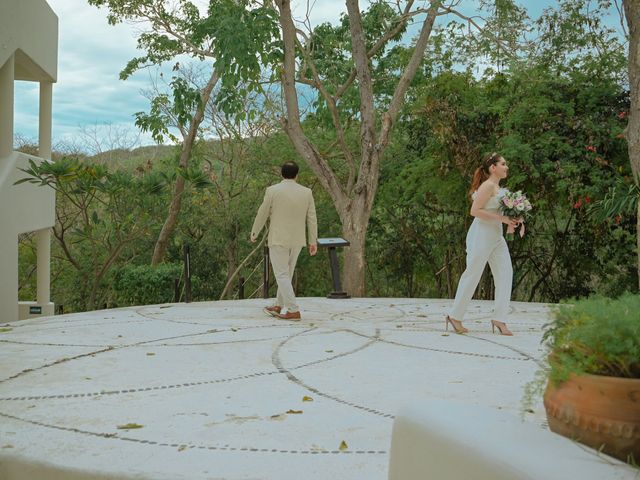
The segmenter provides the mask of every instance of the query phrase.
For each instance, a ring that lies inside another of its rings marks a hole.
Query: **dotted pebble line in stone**
[[[288,342],[298,336],[302,335],[307,332],[299,332],[286,339],[278,345],[272,354],[272,362],[280,372],[285,374],[289,380],[315,394],[329,399],[341,404],[383,417],[392,419],[396,417],[391,414],[350,402],[338,397],[321,391],[316,388],[305,383],[290,372],[296,368],[289,369],[285,368],[281,361],[279,353],[283,346]],[[378,340],[375,336],[374,338],[357,348],[349,352],[350,355],[363,350],[376,343]],[[344,356],[346,354],[340,354],[333,357],[336,358]],[[312,362],[306,366],[313,364],[319,362]],[[376,335],[380,332],[376,331]]]
[[[41,427],[107,439],[124,441],[153,446],[157,446],[184,449],[197,449],[217,451],[232,451],[243,452],[266,453],[303,454],[334,454],[387,455],[389,451],[383,450],[306,450],[288,449],[245,447],[214,446],[210,445],[199,445],[191,443],[174,443],[158,442],[151,440],[147,440],[130,437],[122,437],[115,434],[102,433],[89,431],[71,427],[66,427],[22,418],[0,412],[0,416],[7,418]]]
[[[231,382],[239,380],[247,379],[284,373],[278,370],[259,372],[221,379],[200,381],[198,382],[187,382],[179,384],[164,385],[151,387],[115,390],[104,390],[96,392],[49,395],[26,396],[6,397],[0,397],[0,401],[14,401],[37,400],[74,398],[92,397],[132,393],[136,393],[198,386]],[[293,367],[291,370],[296,370],[319,364],[324,363],[353,354],[362,349],[362,346],[356,349]],[[317,329],[314,327],[298,334],[308,333]],[[288,335],[287,339],[292,338]]]
[[[498,359],[503,360],[529,361],[535,359],[524,353],[518,352],[525,357],[514,357],[467,352],[419,346],[406,344],[392,340],[388,340],[378,336],[376,341],[403,347],[407,348],[452,354],[477,357]],[[377,337],[372,337],[363,333],[353,331],[354,334],[372,339]],[[465,337],[483,340],[481,338],[469,335],[465,335]],[[499,344],[499,345],[503,346],[505,345]]]
[[[260,372],[221,379],[192,382],[187,382],[179,384],[165,385],[150,387],[116,390],[103,390],[98,392],[80,393],[52,395],[29,396],[15,397],[1,397],[0,401],[36,400],[57,399],[73,398],[92,397],[151,391],[165,390],[213,384],[226,383],[234,381],[278,374],[280,372],[275,371]]]
[[[492,340],[488,338],[479,337],[475,336],[469,336],[472,338],[482,341],[494,344],[511,350],[515,352],[529,360],[533,361],[541,367],[544,365],[540,360],[529,354],[521,350],[509,345]]]

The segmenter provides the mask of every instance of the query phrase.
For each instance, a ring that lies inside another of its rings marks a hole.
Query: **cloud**
[[[85,0],[46,0],[59,18],[58,82],[54,85],[53,126],[54,143],[64,139],[70,140],[79,135],[79,127],[105,123],[136,132],[133,113],[148,110],[148,101],[140,92],[151,87],[150,72],[144,71],[138,72],[126,81],[119,80],[119,73],[130,59],[141,54],[136,48],[136,39],[141,29],[141,25],[120,24],[113,26],[107,24],[107,10],[88,5]],[[38,87],[36,83],[16,82],[15,119],[15,133],[36,140],[38,133]],[[304,20],[309,8],[313,26],[326,22],[336,23],[345,9],[344,0],[316,0],[309,3],[299,0],[292,4],[294,17],[299,21]],[[527,0],[520,3],[529,10],[531,17],[537,17],[545,7],[557,3],[550,0]],[[472,10],[478,7],[478,0],[470,0],[461,5]],[[208,0],[194,0],[204,13]],[[612,8],[612,16],[605,20],[615,25],[619,20]],[[143,135],[141,141],[146,144],[153,143],[149,135]],[[368,2],[361,1],[361,9],[368,8]]]
[[[148,86],[148,75],[142,72],[125,81],[118,80],[119,73],[129,59],[140,54],[136,47],[136,31],[134,27],[124,24],[109,26],[106,19],[106,11],[90,6],[85,2],[76,0],[47,0],[58,17],[59,25],[58,80],[53,89],[53,130],[54,142],[77,136],[80,126],[104,123],[123,125],[135,131],[133,113],[148,109],[148,101],[140,94],[140,90]],[[38,84],[29,82],[16,82],[15,133],[37,140],[38,130]]]

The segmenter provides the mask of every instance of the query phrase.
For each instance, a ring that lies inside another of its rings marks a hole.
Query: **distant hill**
[[[142,164],[153,163],[158,160],[169,157],[176,154],[176,146],[166,145],[153,145],[149,146],[144,146],[129,150],[123,149],[110,150],[93,156],[85,157],[88,161],[104,164],[114,169],[123,169],[128,170],[133,169]]]

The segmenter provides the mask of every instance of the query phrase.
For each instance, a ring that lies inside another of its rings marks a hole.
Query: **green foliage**
[[[515,271],[514,300],[551,301],[600,294],[614,296],[637,287],[635,217],[638,193],[632,182],[623,131],[629,106],[625,49],[603,20],[608,1],[564,0],[546,10],[540,19],[532,22],[514,1],[480,2],[487,28],[482,34],[459,22],[433,33],[427,56],[408,93],[406,107],[396,122],[381,168],[378,192],[367,234],[367,293],[377,296],[452,297],[465,263],[465,235],[471,219],[467,191],[473,170],[484,152],[501,151],[511,167],[506,187],[525,192],[536,207],[525,237],[509,244]],[[121,165],[66,157],[37,169],[30,167],[24,180],[58,190],[52,272],[54,299],[69,311],[164,299],[124,299],[131,292],[118,283],[126,271],[131,285],[152,272],[146,265],[164,218],[172,184],[180,177],[188,180],[177,228],[166,257],[172,266],[181,263],[183,244],[191,244],[194,300],[218,299],[230,273],[253,248],[246,238],[266,186],[279,181],[278,165],[289,158],[303,163],[278,125],[279,99],[260,100],[260,74],[279,76],[279,68],[263,69],[282,60],[276,12],[271,6],[226,0],[213,0],[204,14],[189,0],[169,4],[159,0],[88,0],[94,5],[108,8],[111,22],[148,20],[151,30],[138,37],[142,54],[122,70],[123,79],[145,66],[171,61],[183,53],[200,62],[207,77],[214,67],[222,76],[213,101],[206,109],[225,123],[200,126],[202,137],[214,129],[224,132],[218,142],[197,140],[188,168],[177,168],[180,147],[128,152]],[[317,25],[297,50],[301,79],[314,77],[309,59],[332,96],[354,71],[348,17],[336,23]],[[175,62],[175,78],[152,100],[149,111],[137,114],[137,125],[159,141],[172,137],[171,126],[186,126],[201,103],[201,78]],[[370,59],[376,108],[384,109],[414,48],[400,37],[413,31],[402,28]],[[340,179],[346,182],[350,170],[338,145],[332,112],[320,94],[309,107],[303,121],[305,132]],[[302,251],[295,284],[300,295],[326,295],[331,285],[325,252],[312,259]],[[341,96],[338,107],[347,150],[358,160],[361,142],[358,83],[354,81]],[[381,34],[399,24],[401,13],[383,2],[372,2],[362,14],[367,46],[370,50]],[[309,170],[302,164],[301,183],[314,189],[321,236],[341,236],[340,222],[331,201]],[[33,297],[32,252],[28,237],[21,240],[21,294]],[[493,297],[491,277],[486,274],[479,288],[479,298]],[[260,287],[260,269],[244,288],[247,295]],[[260,134],[246,136],[258,114]],[[248,277],[256,262],[240,273]]]
[[[65,259],[54,265],[53,276],[66,286],[63,295],[56,297],[56,302],[65,304],[67,310],[96,308],[104,304],[106,297],[105,280],[109,272],[134,243],[148,235],[159,212],[156,200],[165,190],[164,178],[159,172],[143,171],[136,174],[122,170],[110,171],[106,165],[84,162],[75,157],[64,157],[55,162],[29,163],[29,167],[23,170],[27,176],[15,183],[27,182],[56,190],[56,224],[53,230],[53,235],[60,250],[54,252],[54,257]],[[59,288],[54,281],[54,293]]]
[[[543,339],[547,343],[549,350],[550,379],[555,382],[565,381],[571,374],[584,374],[603,375],[630,378],[640,378],[640,295],[625,294],[615,300],[596,296],[559,307],[554,313],[554,321],[547,326]]]
[[[112,296],[111,300],[115,306],[145,305],[152,304],[169,303],[174,301],[174,281],[182,277],[182,264],[161,264],[156,266],[146,265],[128,265],[120,267],[113,273],[112,286]]]
[[[602,199],[594,204],[589,213],[598,221],[615,222],[619,222],[623,215],[631,216],[637,211],[637,206],[640,199],[640,188],[634,183],[625,184],[621,183],[612,187],[605,195]]]
[[[19,270],[18,301],[31,301],[36,298],[37,292],[37,251],[35,243],[35,239],[33,234],[25,234],[19,236],[18,250],[19,266]]]
[[[452,296],[464,263],[466,227],[470,221],[466,189],[483,153],[500,150],[511,167],[505,187],[526,192],[536,208],[524,239],[517,239],[510,246],[515,272],[514,299],[552,301],[599,292],[612,296],[637,287],[637,275],[634,270],[635,241],[633,215],[634,197],[630,192],[624,203],[607,200],[605,204],[626,206],[604,222],[590,213],[591,206],[611,197],[611,188],[622,183],[625,191],[631,180],[626,143],[621,136],[629,100],[624,85],[619,83],[619,72],[624,69],[624,57],[612,41],[612,51],[594,60],[587,71],[566,68],[561,75],[551,72],[546,58],[533,56],[531,65],[514,64],[510,71],[478,77],[467,72],[444,71],[423,81],[414,88],[415,101],[407,110],[406,120],[400,123],[382,168],[380,188],[369,235],[372,262],[386,273],[387,281],[371,280],[375,286],[392,284],[391,291],[405,289],[411,275],[415,295]],[[481,282],[480,298],[491,298],[492,292],[490,277]],[[387,255],[397,262],[386,262]]]
[[[107,7],[109,23],[135,20],[148,22],[152,29],[138,36],[138,47],[144,54],[129,61],[119,76],[125,80],[139,69],[175,60],[179,55],[188,55],[198,60],[210,59],[221,83],[216,95],[215,102],[218,108],[243,120],[251,120],[255,112],[246,110],[244,100],[251,91],[263,91],[260,82],[264,67],[273,63],[282,55],[279,36],[277,12],[270,3],[256,4],[246,0],[209,0],[206,14],[202,15],[197,5],[189,0],[182,0],[174,5],[169,5],[162,0],[88,0],[89,4],[99,7]],[[188,86],[178,75],[171,83],[174,98],[171,108],[176,115],[179,125],[185,125],[199,99],[199,91]],[[137,125],[149,131],[158,139],[166,135],[167,118],[161,107],[167,104],[168,97],[162,96],[153,100],[151,114],[137,113]],[[181,68],[177,62],[173,70]]]

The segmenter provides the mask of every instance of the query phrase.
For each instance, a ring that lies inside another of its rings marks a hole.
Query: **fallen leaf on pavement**
[[[143,425],[141,425],[134,423],[128,423],[126,424],[117,426],[118,429],[127,429],[125,430],[132,429],[136,429],[143,428]]]

